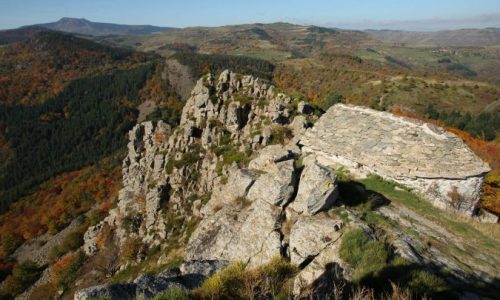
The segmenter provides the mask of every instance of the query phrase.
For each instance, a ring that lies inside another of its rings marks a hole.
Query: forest
[[[192,53],[177,53],[172,56],[182,64],[186,65],[190,68],[194,78],[199,78],[210,72],[215,73],[219,73],[225,69],[229,69],[237,73],[253,75],[262,79],[272,80],[275,66],[271,63],[265,60],[261,59],[243,56],[225,55],[212,55]]]
[[[137,116],[135,106],[141,90],[154,69],[154,63],[149,63],[137,68],[116,72],[112,74],[74,80],[59,94],[36,106],[17,105],[0,107],[0,125],[7,142],[16,155],[0,169],[0,211],[4,212],[12,201],[29,192],[31,188],[61,172],[78,169],[111,154],[126,144],[126,133],[135,123]],[[133,105],[120,105],[123,101]]]
[[[473,136],[489,141],[494,140],[498,131],[500,131],[500,114],[496,113],[484,112],[477,116],[473,116],[469,113],[464,114],[457,111],[447,112],[440,112],[431,104],[427,106],[426,115],[428,118],[442,121],[447,126],[454,127],[469,133]]]

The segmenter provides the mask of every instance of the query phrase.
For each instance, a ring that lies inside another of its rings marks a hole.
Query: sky
[[[16,28],[20,26],[57,21],[63,17],[85,18],[92,21],[125,24],[147,24],[173,27],[214,26],[249,23],[267,23],[280,21],[301,24],[356,29],[395,29],[428,31],[448,29],[469,28],[500,27],[500,0],[303,0],[184,0],[178,1],[158,0],[0,0],[0,29]]]

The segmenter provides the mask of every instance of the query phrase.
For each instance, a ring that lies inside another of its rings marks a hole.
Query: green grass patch
[[[384,180],[377,176],[370,176],[365,179],[358,180],[365,185],[366,189],[375,191],[383,195],[390,200],[402,204],[407,207],[430,220],[439,224],[450,231],[466,239],[471,239],[477,241],[481,247],[486,248],[492,251],[497,251],[500,247],[500,243],[467,223],[459,221],[456,216],[433,206],[432,204],[416,195],[410,191],[395,183]]]
[[[408,289],[417,295],[422,296],[431,296],[434,298],[448,298],[453,297],[452,291],[450,287],[442,277],[424,270],[422,267],[408,262],[401,257],[394,254],[390,246],[383,241],[372,239],[360,228],[350,230],[345,233],[340,246],[340,257],[346,262],[352,266],[354,270],[353,278],[355,283],[372,288],[378,293],[385,293],[391,289],[391,283],[394,283],[403,288]]]
[[[175,287],[170,289],[165,292],[159,294],[154,297],[153,300],[188,300],[189,298],[188,292],[180,288]]]

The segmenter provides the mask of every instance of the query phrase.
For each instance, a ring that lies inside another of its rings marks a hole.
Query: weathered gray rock
[[[478,218],[480,222],[485,223],[498,223],[500,218],[498,216],[483,209],[481,209],[478,215]]]
[[[228,261],[202,260],[204,261],[187,261],[180,265],[180,270],[182,274],[199,274],[208,277],[228,266],[231,263]]]
[[[302,114],[310,114],[314,111],[313,107],[309,105],[309,104],[304,101],[300,101],[298,104],[297,109],[298,112]]]
[[[292,131],[293,135],[296,136],[303,134],[307,128],[307,122],[306,117],[302,115],[299,115],[295,117],[292,122],[289,126]]]
[[[330,209],[334,204],[339,196],[338,186],[334,172],[330,169],[319,164],[313,154],[303,158],[304,167],[300,179],[297,195],[294,201],[290,204],[290,208],[294,209],[297,213],[303,213],[311,215],[315,214],[320,211]]]
[[[280,255],[281,243],[281,237],[278,230],[279,226],[279,220],[281,216],[281,210],[274,206],[262,201],[255,201],[249,208],[245,219],[237,235],[233,237],[231,242],[227,246],[224,252],[224,256],[230,261],[240,261],[247,262],[252,266],[256,266],[264,264],[269,261],[275,256]]]
[[[250,162],[248,167],[251,169],[257,170],[265,172],[270,172],[276,170],[276,163],[285,161],[290,160],[297,156],[297,153],[292,151],[281,145],[270,145],[260,150],[258,156],[251,161]]]
[[[207,269],[203,269],[200,264],[196,267],[192,264],[188,264],[192,267],[188,267],[190,272],[185,273],[176,268],[168,269],[156,275],[146,274],[140,276],[131,283],[102,285],[80,290],[75,293],[75,300],[102,299],[119,300],[126,299],[150,299],[173,288],[180,289],[187,291],[199,287],[206,278],[207,275],[193,272],[201,269],[208,274],[211,272]],[[221,266],[216,263],[208,263],[214,269]]]
[[[296,173],[294,167],[294,160],[288,160],[286,161],[280,162],[269,166],[269,173],[262,174],[255,182],[250,189],[248,193],[247,198],[252,201],[257,201],[261,200],[277,206],[284,206],[291,200],[295,190]]]
[[[97,237],[101,230],[104,225],[104,223],[100,223],[93,226],[89,227],[87,231],[85,232],[84,237],[84,242],[83,249],[86,254],[90,256],[94,254],[98,251],[97,242]]]
[[[163,276],[163,273],[156,276],[145,274],[134,280],[135,288],[135,299],[150,299],[156,295],[174,288],[185,290],[187,290],[186,286],[183,284],[182,279],[179,274],[172,274],[169,270],[167,276]]]
[[[293,293],[298,296],[303,289],[310,286],[314,283],[318,283],[323,277],[325,282],[321,283],[330,287],[334,280],[338,282],[343,279],[349,280],[351,271],[348,265],[340,258],[339,254],[340,242],[336,243],[331,243],[318,255],[295,277],[294,282]]]
[[[248,207],[246,207],[241,210],[229,207],[224,207],[208,218],[203,219],[192,235],[186,247],[186,261],[198,260],[233,261],[241,261],[250,263],[252,265],[259,265],[269,261],[274,255],[279,255],[281,246],[281,239],[278,229],[278,222],[280,218],[281,210],[278,208],[264,201],[256,201]]]
[[[217,210],[224,206],[231,205],[233,202],[246,197],[249,190],[255,181],[256,177],[257,177],[255,173],[249,170],[242,170],[236,167],[229,169],[228,180],[227,184],[217,186],[213,189],[211,200],[202,208],[201,213],[204,216],[211,215]]]
[[[110,285],[101,285],[80,290],[75,293],[74,299],[77,300],[103,299],[109,299],[113,300],[118,299],[134,299],[136,295],[136,284],[112,284]]]
[[[491,169],[468,148],[460,138],[433,125],[366,108],[337,104],[328,110],[311,129],[307,130],[300,139],[304,152],[317,154],[319,162],[327,165],[344,166],[356,176],[362,176],[373,173],[410,187],[430,200],[437,206],[454,209],[470,215],[474,210],[479,199],[483,175]]]
[[[300,216],[291,229],[289,242],[290,246],[290,252],[291,262],[297,265],[300,265],[308,259],[315,257],[329,245],[338,242],[341,235],[340,229],[342,228],[344,222],[324,215],[320,215],[316,216]]]

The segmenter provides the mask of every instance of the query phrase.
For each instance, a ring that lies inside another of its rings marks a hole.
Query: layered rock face
[[[315,153],[324,164],[332,166],[344,166],[355,175],[361,176],[372,173],[412,188],[437,206],[444,208],[450,208],[471,215],[479,201],[483,176],[491,169],[467,147],[460,138],[433,125],[383,112],[360,107],[338,104],[328,110],[315,125],[299,138],[304,153]]]

